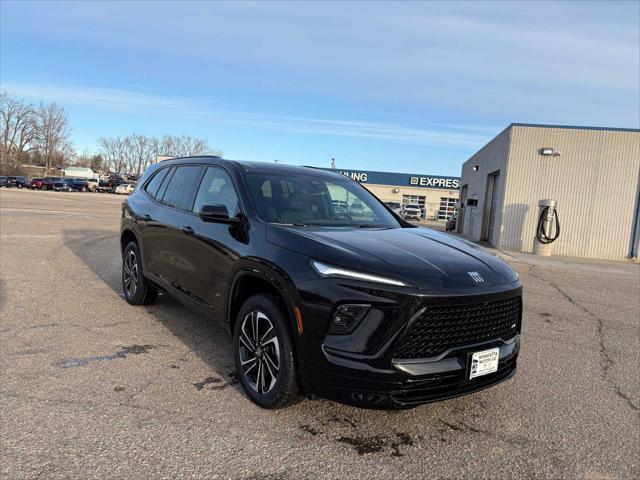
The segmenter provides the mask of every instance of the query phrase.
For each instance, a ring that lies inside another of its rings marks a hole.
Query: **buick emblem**
[[[484,279],[478,272],[474,271],[470,271],[472,272],[467,272],[470,277],[477,283],[483,283],[484,281]]]

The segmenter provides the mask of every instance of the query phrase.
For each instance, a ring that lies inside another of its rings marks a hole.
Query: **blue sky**
[[[223,149],[227,158],[328,166],[330,157],[336,157],[338,167],[458,176],[461,164],[510,122],[526,122],[639,128],[640,124],[640,17],[639,2],[342,2],[216,2],[1,2],[0,77],[2,88],[30,101],[57,101],[69,111],[75,148],[95,150],[97,138],[138,132],[150,135],[188,134],[207,138],[211,147]]]

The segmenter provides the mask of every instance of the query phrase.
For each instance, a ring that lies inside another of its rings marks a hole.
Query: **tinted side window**
[[[163,168],[156,173],[147,183],[145,189],[152,197],[156,197],[159,188],[166,175],[169,170],[168,168]]]
[[[162,203],[172,207],[184,210],[191,210],[196,187],[196,183],[199,179],[201,171],[201,166],[179,166],[175,171],[169,182],[167,189],[162,199]]]
[[[220,168],[214,167],[208,167],[200,186],[195,202],[193,212],[199,212],[204,205],[225,205],[228,211],[230,217],[234,217],[240,212],[238,198],[232,181],[227,172]]]
[[[176,170],[176,167],[172,167],[168,169],[168,172],[165,177],[155,197],[157,201],[162,201],[162,199],[167,189],[167,187],[173,175]]]

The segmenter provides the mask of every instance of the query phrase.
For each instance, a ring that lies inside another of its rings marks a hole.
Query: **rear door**
[[[181,220],[181,232],[179,246],[179,256],[176,268],[177,280],[182,290],[199,303],[213,310],[220,309],[224,300],[226,289],[230,281],[230,273],[236,259],[244,253],[247,245],[239,240],[238,226],[202,221],[197,214],[204,205],[225,205],[230,217],[236,217],[241,210],[238,196],[233,181],[225,169],[215,166],[208,166],[206,170],[197,192],[191,212],[185,214]]]
[[[144,265],[146,274],[170,285],[175,283],[175,268],[178,251],[178,242],[180,222],[185,210],[190,208],[193,198],[193,192],[196,183],[199,179],[201,170],[200,166],[187,165],[170,168],[165,168],[158,171],[145,186],[146,193],[152,197],[145,202],[144,208],[137,209],[140,216],[138,220],[142,237]]]

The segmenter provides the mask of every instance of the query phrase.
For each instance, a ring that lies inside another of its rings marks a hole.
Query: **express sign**
[[[432,177],[410,177],[410,184],[413,186],[420,186],[436,188],[449,188],[458,189],[460,186],[460,180],[454,178]]]
[[[421,176],[408,174],[386,172],[368,171],[342,170],[324,169],[339,173],[361,183],[378,184],[382,185],[405,186],[456,190],[460,188],[460,177],[446,177],[426,175]]]

